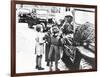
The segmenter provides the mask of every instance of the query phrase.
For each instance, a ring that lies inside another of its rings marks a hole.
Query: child
[[[45,51],[45,61],[47,62],[47,66],[49,66],[49,62],[48,57],[50,46],[50,39],[51,31],[49,30],[46,34],[44,38],[45,42],[46,40]]]
[[[42,24],[41,26],[40,24],[36,26],[37,36],[35,39],[36,41],[35,51],[36,57],[36,69],[41,70],[45,69],[41,67],[41,63],[43,52],[44,54],[44,42],[43,38],[44,36],[42,32]]]
[[[60,71],[58,68],[58,61],[60,57],[59,44],[59,39],[58,35],[59,31],[57,26],[54,26],[52,29],[53,34],[51,35],[50,42],[51,45],[50,46],[49,54],[48,55],[48,59],[51,61],[49,67],[50,65],[50,71],[52,71],[52,60],[53,56],[51,55],[54,55],[55,67],[56,71]],[[53,54],[55,51],[55,55]]]

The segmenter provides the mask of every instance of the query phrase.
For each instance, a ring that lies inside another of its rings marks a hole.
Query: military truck
[[[38,18],[35,14],[33,17],[30,13],[29,15],[28,13],[27,18],[28,27],[31,28],[35,25],[40,24],[44,25],[43,26],[43,28],[46,28],[47,26],[47,20],[46,19]]]
[[[28,27],[31,28],[37,25],[38,24],[42,24],[43,26],[43,30],[46,30],[47,28],[47,22],[48,22],[46,18],[45,17],[46,15],[45,14],[41,14],[30,12],[27,11],[29,10],[24,9],[24,11],[20,10],[22,11],[18,14],[19,20],[18,19],[19,23],[28,23]]]

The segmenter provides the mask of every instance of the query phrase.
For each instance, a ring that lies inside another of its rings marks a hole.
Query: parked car
[[[30,10],[29,9],[21,8],[19,9],[18,10],[18,22],[21,23],[27,23],[27,16],[30,12]]]

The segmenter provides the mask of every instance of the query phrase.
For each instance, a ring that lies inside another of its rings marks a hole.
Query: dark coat
[[[80,62],[83,57],[83,56],[77,48],[74,48],[73,52],[75,52],[74,56],[75,55],[74,59],[75,58],[73,63],[70,59],[70,55],[69,55],[65,53],[69,50],[64,50],[62,58],[61,58],[64,63],[65,63],[66,67],[68,67],[70,71],[71,70],[79,70]]]
[[[50,34],[46,34],[44,38],[46,41],[45,54],[45,61],[49,62],[47,61],[49,61],[48,56],[50,49],[51,41],[50,43],[51,39]],[[53,51],[52,55],[51,58],[52,56],[51,60],[54,61],[54,58],[55,52]]]
[[[55,59],[59,60],[60,58],[59,43],[60,43],[60,42],[58,38],[51,36],[50,39],[50,45],[51,43],[50,48],[51,50],[49,52],[48,57],[50,61],[55,61]]]

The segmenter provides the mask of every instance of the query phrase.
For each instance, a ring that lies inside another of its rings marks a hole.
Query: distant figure
[[[43,39],[44,36],[42,32],[42,28],[40,24],[36,26],[37,36],[35,39],[36,41],[35,49],[36,59],[36,69],[41,70],[45,69],[40,66],[42,66],[41,62],[42,58],[42,56],[44,53],[44,43],[45,41]]]

